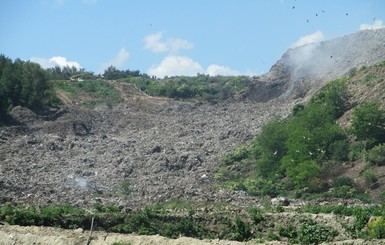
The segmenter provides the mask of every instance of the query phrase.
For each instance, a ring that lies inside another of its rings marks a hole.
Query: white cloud
[[[371,24],[365,24],[365,23],[360,25],[359,28],[359,30],[367,30],[380,29],[385,27],[383,21],[381,20],[376,20]]]
[[[226,76],[235,76],[242,75],[253,76],[257,74],[249,71],[244,73],[234,70],[228,67],[215,64],[210,65],[205,69],[197,62],[190,58],[185,56],[181,56],[169,55],[162,60],[160,64],[154,65],[146,72],[150,75],[160,78],[164,78],[166,76],[194,76],[198,74],[207,74],[211,76],[215,76],[219,75]]]
[[[33,57],[29,60],[31,61],[39,64],[44,68],[51,68],[57,66],[61,67],[62,68],[67,66],[70,67],[77,67],[75,68],[80,69],[82,68],[80,64],[78,62],[74,61],[66,61],[68,60],[64,57],[60,56],[55,56],[51,58],[47,58]]]
[[[294,48],[308,44],[318,42],[324,40],[324,35],[321,31],[317,31],[311,34],[300,37],[292,46],[292,48]]]
[[[197,62],[188,57],[182,56],[175,56],[171,55],[166,57],[162,60],[160,64],[154,65],[148,70],[148,74],[152,76],[156,76],[157,77],[162,78],[166,76],[176,76],[180,75],[191,76],[197,75],[197,73],[203,73],[204,71],[201,65]]]
[[[168,39],[166,45],[172,53],[176,53],[177,52],[181,49],[191,49],[193,46],[194,45],[186,40],[180,39],[176,39],[170,38],[172,39]]]
[[[144,39],[145,43],[145,49],[149,49],[153,52],[157,53],[158,52],[163,52],[167,51],[167,47],[166,47],[165,43],[160,42],[160,40],[162,37],[162,32],[159,32],[154,34],[146,36]]]
[[[129,58],[129,54],[126,50],[125,48],[121,48],[116,56],[112,59],[102,64],[100,68],[100,73],[103,73],[105,69],[106,69],[110,66],[113,66],[117,68],[121,67],[128,59]]]
[[[241,75],[241,73],[237,71],[233,70],[228,67],[218,65],[214,64],[211,65],[210,64],[206,70],[206,74],[207,74],[211,76],[221,75],[226,76],[234,76]]]
[[[163,52],[168,52],[168,51],[174,54],[178,52],[179,50],[184,49],[191,49],[194,45],[186,40],[185,40],[177,38],[170,38],[164,41],[162,40],[163,34],[163,32],[159,32],[146,36],[144,39],[145,44],[144,48],[156,53]]]

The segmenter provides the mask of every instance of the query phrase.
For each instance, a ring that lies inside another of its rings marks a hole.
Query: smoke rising
[[[285,53],[279,62],[282,66],[286,68],[290,78],[286,92],[281,96],[286,97],[290,95],[297,94],[303,90],[309,90],[306,88],[315,88],[322,85],[326,82],[343,76],[352,68],[376,63],[385,59],[385,48],[383,40],[385,33],[385,29],[379,29],[377,30],[366,30],[327,41],[317,42],[290,49]]]

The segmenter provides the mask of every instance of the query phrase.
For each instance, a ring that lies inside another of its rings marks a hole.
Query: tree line
[[[120,70],[113,66],[108,67],[103,74],[98,74],[74,67],[59,67],[59,66],[43,69],[39,64],[28,61],[23,61],[19,59],[12,60],[4,55],[0,55],[0,122],[4,123],[10,120],[9,113],[12,108],[19,105],[29,108],[36,111],[48,106],[57,106],[61,103],[56,96],[54,86],[62,83],[53,83],[50,81],[73,81],[80,82],[84,81],[109,80],[117,80],[121,82],[134,84],[137,88],[146,93],[153,96],[160,96],[179,99],[188,99],[210,101],[216,101],[230,98],[237,93],[241,91],[251,83],[252,79],[246,76],[212,76],[201,74],[193,77],[183,76],[166,77],[162,79],[142,73],[138,70]]]
[[[47,74],[38,64],[28,61],[27,62],[17,59],[14,61],[4,55],[0,55],[0,122],[5,122],[9,120],[8,112],[14,107],[19,105],[22,106],[27,107],[33,110],[39,110],[46,106],[58,105],[59,101],[56,96],[52,86],[49,81]]]

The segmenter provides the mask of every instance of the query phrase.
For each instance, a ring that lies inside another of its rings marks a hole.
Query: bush
[[[353,210],[353,214],[355,217],[356,218],[353,224],[347,224],[345,228],[347,232],[352,238],[356,238],[362,236],[362,230],[367,224],[371,215],[373,215],[373,211],[372,213],[371,210],[359,208]]]
[[[385,191],[381,192],[378,196],[379,200],[383,203],[385,203]]]
[[[223,157],[222,162],[225,165],[230,165],[234,163],[235,162],[240,161],[248,157],[248,150],[246,146],[242,145],[241,145],[233,151],[228,153]]]
[[[352,187],[354,186],[354,182],[352,178],[344,176],[340,176],[342,177],[337,177],[337,178],[333,180],[333,182],[332,186],[335,187],[347,186]]]
[[[348,155],[349,144],[348,144],[347,140],[340,140],[333,142],[329,147],[331,155],[331,160],[340,161],[345,161],[349,160]]]
[[[132,243],[128,242],[118,241],[120,242],[115,242],[111,244],[113,245],[132,245],[130,244]]]
[[[311,181],[318,177],[320,173],[320,168],[314,161],[310,160],[306,160],[306,161],[299,163],[299,164],[286,167],[287,171],[287,175],[292,181],[294,185],[298,188],[300,188],[308,186]]]
[[[258,208],[253,207],[248,210],[252,220],[255,223],[253,224],[258,224],[264,221],[265,219],[265,217],[261,210]]]
[[[334,229],[330,227],[320,224],[315,224],[311,225],[307,224],[305,224],[301,226],[298,236],[298,239],[301,244],[318,244],[324,242],[330,242],[332,241],[334,237],[338,235],[338,232]]]
[[[297,238],[298,234],[296,227],[292,226],[294,225],[290,225],[288,226],[284,226],[286,227],[281,226],[279,229],[279,235],[283,237],[287,237],[288,238],[293,239]]]
[[[238,216],[233,224],[232,224],[230,236],[226,238],[239,241],[245,241],[249,240],[252,236],[251,227],[240,218]]]
[[[131,193],[131,184],[129,180],[123,180],[122,183],[121,181],[117,187],[115,187],[117,193],[125,196],[129,196]]]
[[[348,157],[350,161],[354,161],[360,159],[362,159],[365,153],[366,147],[364,142],[355,142],[351,144],[350,143]]]
[[[385,237],[385,218],[383,217],[377,217],[375,218],[374,218],[368,223],[367,228],[367,232],[370,238],[379,239],[384,239]]]
[[[325,180],[328,180],[337,176],[341,175],[342,171],[343,171],[343,167],[340,161],[330,160],[328,161],[322,162],[322,164],[320,168],[320,177]]]
[[[380,109],[379,105],[373,102],[366,102],[359,105],[353,110],[352,117],[352,122],[350,130],[351,133],[356,136],[357,140],[362,140],[364,141],[369,140],[380,143],[385,143],[385,111]]]
[[[378,180],[378,178],[376,174],[371,170],[365,170],[362,174],[362,175],[364,179],[367,184],[371,184],[377,182]]]
[[[372,165],[383,166],[385,165],[385,144],[381,144],[381,145],[376,146],[369,150],[366,156],[366,160],[368,164]]]
[[[345,185],[341,185],[343,186],[339,186],[331,188],[329,190],[326,194],[325,192],[325,196],[329,197],[342,198],[351,198],[355,197],[358,193],[356,189],[353,187]]]
[[[266,196],[275,197],[283,193],[284,192],[284,188],[278,181],[268,180],[260,178],[256,178],[258,179],[246,179],[243,183],[243,185],[249,195],[258,196]]]

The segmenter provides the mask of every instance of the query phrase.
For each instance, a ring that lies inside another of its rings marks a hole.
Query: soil
[[[0,226],[0,245],[28,245],[32,244],[49,245],[55,244],[56,245],[85,245],[90,236],[90,232],[81,229],[73,230],[67,230],[58,228],[46,227],[40,227],[32,226],[28,227],[14,226]],[[252,244],[250,243],[243,243],[234,241],[214,240],[200,240],[191,238],[183,237],[176,239],[170,239],[160,236],[155,235],[151,236],[138,235],[132,234],[128,235],[115,233],[109,233],[96,231],[92,231],[89,245],[111,245],[116,242],[120,242],[132,245],[186,245],[184,244],[199,245],[214,244],[225,245]],[[278,243],[269,243],[272,244],[280,244]]]

